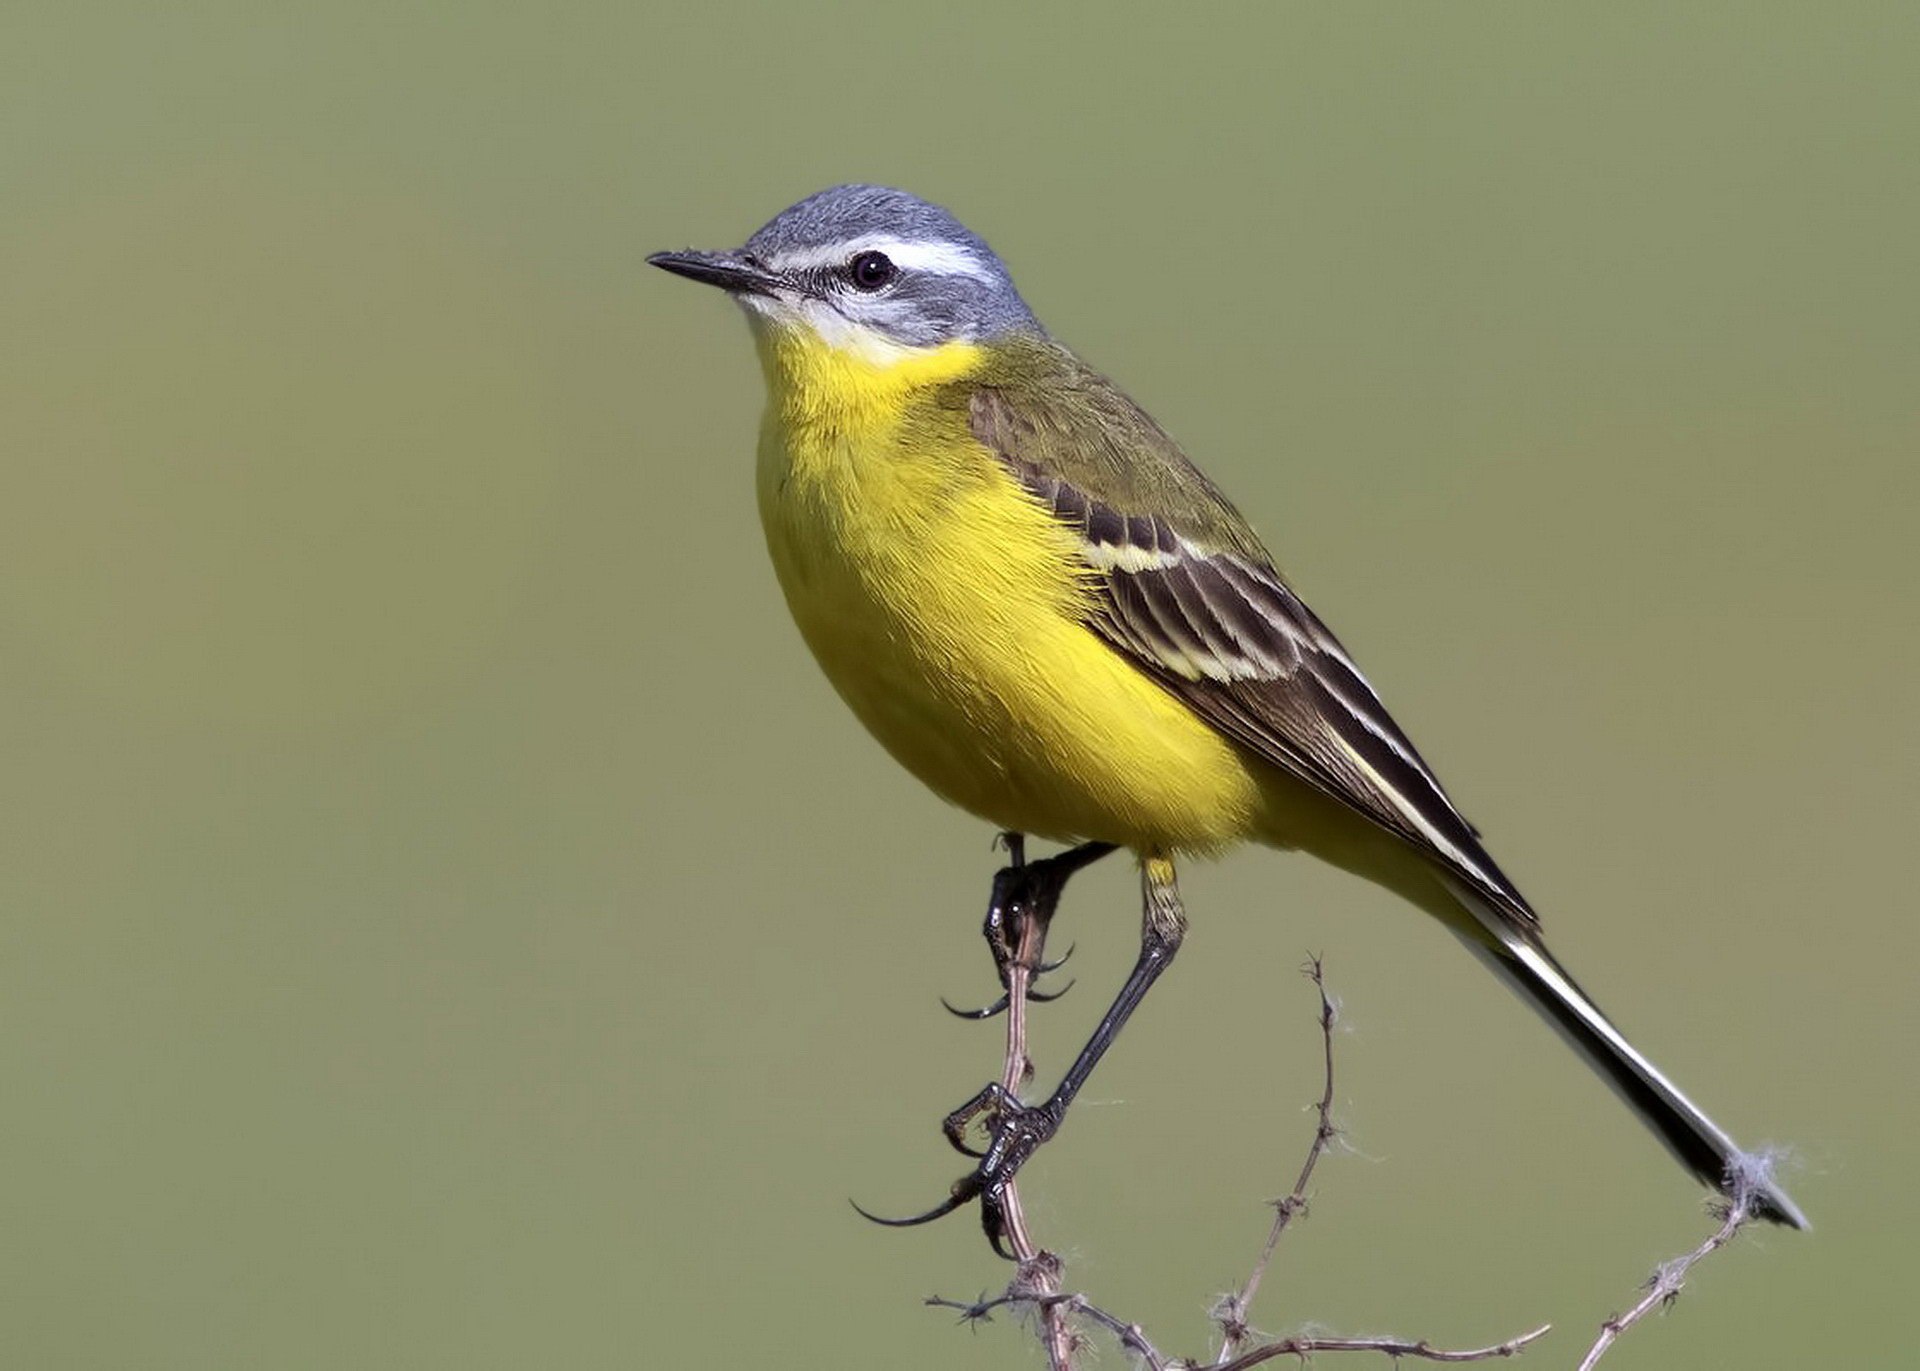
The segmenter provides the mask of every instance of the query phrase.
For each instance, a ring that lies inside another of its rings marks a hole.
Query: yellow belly
[[[1082,625],[1086,574],[1069,537],[961,427],[940,433],[917,425],[909,442],[888,422],[798,423],[775,407],[763,432],[758,486],[769,550],[794,619],[829,679],[863,723],[898,761],[944,798],[1000,826],[1059,840],[1102,839],[1144,850],[1209,851],[1261,830],[1274,774],[1231,745]]]

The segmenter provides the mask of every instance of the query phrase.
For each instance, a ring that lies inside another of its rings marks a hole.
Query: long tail
[[[1634,1048],[1534,935],[1516,929],[1509,917],[1489,906],[1471,892],[1455,886],[1456,897],[1474,916],[1479,929],[1456,929],[1463,941],[1528,1003],[1544,1016],[1638,1115],[1683,1165],[1712,1187],[1725,1190],[1732,1176],[1757,1177],[1757,1210],[1762,1217],[1800,1230],[1809,1227],[1807,1218],[1784,1190],[1763,1177],[1764,1170],[1647,1058]]]

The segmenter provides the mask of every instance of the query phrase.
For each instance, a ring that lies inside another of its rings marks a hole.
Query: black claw
[[[992,1250],[1000,1257],[1011,1262],[1019,1258],[1008,1244],[1005,1208],[1001,1198],[1001,1191],[996,1188],[984,1191],[980,1195],[982,1228]]]
[[[1029,991],[1027,998],[1031,1001],[1039,1003],[1048,1003],[1056,1001],[1065,995],[1078,982],[1070,980],[1066,985],[1054,992]]]
[[[863,1218],[880,1225],[894,1227],[908,1227],[926,1224],[954,1212],[975,1198],[978,1193],[978,1184],[974,1176],[970,1175],[956,1182],[951,1195],[937,1206],[921,1214],[903,1218],[891,1218],[875,1214],[850,1199],[849,1203]]]
[[[1006,1011],[1009,1007],[1010,1001],[1008,996],[1004,994],[991,1004],[975,1009],[962,1009],[941,996],[940,1002],[946,1010],[955,1016],[967,1020],[980,1021],[992,1018]],[[1029,998],[1034,999],[1047,998],[1031,994]]]
[[[873,1213],[851,1199],[849,1205],[865,1219],[879,1225],[900,1228],[924,1225],[951,1214],[977,1198],[981,1201],[982,1230],[994,1252],[1010,1262],[1018,1258],[1008,1245],[1005,1207],[1002,1198],[1004,1182],[989,1185],[982,1182],[976,1172],[956,1181],[951,1195],[939,1204],[923,1213],[901,1218],[893,1218]]]
[[[1062,968],[1074,953],[1078,944],[1070,944],[1068,949],[1055,960],[1043,962],[1034,971],[1035,977],[1052,973]]]

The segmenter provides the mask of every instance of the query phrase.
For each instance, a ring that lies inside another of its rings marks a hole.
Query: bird
[[[1799,1229],[1808,1222],[1791,1197],[1615,1026],[1547,948],[1538,914],[1494,860],[1341,642],[1293,591],[1247,520],[1148,413],[1040,324],[996,252],[945,208],[894,187],[844,183],[786,208],[735,249],[655,252],[651,265],[721,289],[745,310],[768,389],[756,460],[756,493],[768,551],[792,618],[831,685],[886,751],[940,797],[1007,832],[1073,845],[1057,857],[1026,865],[1047,907],[1071,872],[1116,848],[1135,854],[1143,887],[1140,958],[1094,1035],[1047,1101],[1031,1106],[989,1087],[973,1104],[994,1119],[979,1164],[939,1207],[897,1223],[923,1223],[978,1197],[994,1245],[998,1200],[1016,1168],[1056,1131],[1075,1093],[1179,947],[1188,927],[1175,864],[1249,843],[1306,852],[1389,890],[1438,920],[1565,1037],[1690,1172],[1713,1188],[1748,1187],[1760,1216]]]

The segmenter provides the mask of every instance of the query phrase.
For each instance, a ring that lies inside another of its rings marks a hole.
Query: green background
[[[918,1302],[1002,1283],[970,1218],[904,1234],[865,1226],[845,1200],[899,1213],[932,1202],[960,1170],[934,1123],[993,1070],[998,1036],[939,1011],[991,988],[975,929],[993,860],[986,827],[930,800],[864,737],[805,658],[763,560],[749,477],[761,383],[735,310],[642,264],[649,249],[731,245],[800,194],[845,178],[893,181],[950,204],[1004,252],[1040,316],[1149,406],[1231,492],[1368,669],[1603,1003],[1742,1139],[1786,1142],[1812,1236],[1762,1232],[1707,1267],[1674,1315],[1625,1339],[1608,1367],[1902,1365],[1916,1222],[1915,636],[1920,24],[1911,5],[1282,4],[1222,8],[379,4],[8,7],[0,38],[0,1362],[30,1368],[1020,1367],[1037,1358],[1007,1321],[970,1333]],[[1312,1218],[1288,1238],[1257,1322],[1479,1342],[1556,1321],[1527,1365],[1567,1367],[1656,1261],[1706,1232],[1700,1194],[1560,1045],[1434,927],[1349,877],[1257,850],[1188,872],[1189,947],[1027,1185],[1037,1229],[1086,1288],[1178,1350],[1201,1350],[1208,1301],[1239,1277],[1306,1141],[1318,1045],[1297,963],[1318,949],[1346,1006],[1337,1108],[1355,1149],[1324,1164]],[[1057,1070],[1132,955],[1131,879],[1114,862],[1076,885],[1062,923],[1082,985],[1038,1020],[1043,1076]]]

